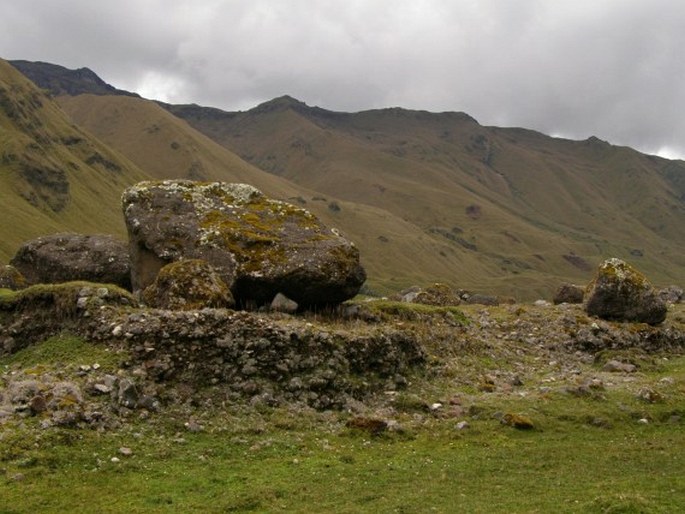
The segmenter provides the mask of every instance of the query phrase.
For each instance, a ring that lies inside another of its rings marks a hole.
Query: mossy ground
[[[36,418],[4,423],[0,439],[0,512],[450,512],[681,512],[685,506],[685,429],[685,356],[681,354],[649,354],[636,350],[605,351],[586,361],[566,353],[569,367],[577,367],[577,373],[559,374],[559,357],[512,340],[467,340],[457,337],[449,347],[437,339],[427,346],[433,365],[411,376],[405,391],[379,394],[357,412],[337,411],[318,412],[295,404],[272,407],[234,404],[204,408],[200,396],[195,403],[166,405],[161,412],[143,420],[134,413],[118,430],[40,429]],[[95,359],[108,366],[117,364],[103,347],[63,335],[0,360],[4,372],[39,365],[64,370]],[[540,314],[534,307],[489,308],[489,319],[504,323],[519,317]],[[482,307],[470,306],[462,309],[469,323],[455,324],[454,330],[476,334],[484,324]],[[394,321],[421,330],[428,337],[437,329],[420,306],[410,306],[423,312]],[[610,357],[639,364],[637,373],[606,373],[600,369]],[[394,421],[394,429],[367,431],[364,423],[349,423],[358,416]],[[519,364],[527,368],[522,384],[510,387],[500,379],[520,370]],[[681,324],[685,321],[681,305],[668,316]],[[336,320],[334,324],[355,330],[356,321]],[[516,428],[515,419],[528,420],[532,426]],[[587,379],[595,380],[588,388],[578,387]],[[490,380],[496,385],[491,389],[479,387]],[[190,421],[200,430],[186,430]],[[659,395],[640,394],[651,389]],[[435,321],[445,313],[433,313]]]

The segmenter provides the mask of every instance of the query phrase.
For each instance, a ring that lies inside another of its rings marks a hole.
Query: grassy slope
[[[78,231],[88,233],[111,233],[123,237],[125,233],[119,199],[124,187],[147,177],[138,167],[73,124],[55,103],[4,61],[0,61],[0,91],[2,95],[2,105],[0,109],[0,147],[2,151],[0,162],[0,207],[2,214],[2,232],[0,238],[0,260],[7,261],[23,241],[43,234],[60,231]]]
[[[680,282],[684,274],[685,210],[683,203],[684,163],[645,156],[627,148],[614,147],[594,138],[579,142],[557,139],[527,130],[482,127],[466,115],[455,113],[434,114],[396,109],[347,114],[309,108],[290,99],[277,99],[247,112],[221,116],[190,107],[170,108],[215,140],[267,171],[356,202],[379,206],[427,230],[436,228],[464,230],[459,236],[478,247],[477,259],[494,264],[494,271],[482,277],[482,283],[502,291],[509,283],[534,289],[544,282],[549,286],[556,279],[587,280],[587,274],[562,256],[576,254],[593,266],[610,255],[627,258],[646,271],[658,283]],[[476,219],[465,211],[469,205],[479,205],[481,215]],[[462,252],[457,242],[451,246]]]

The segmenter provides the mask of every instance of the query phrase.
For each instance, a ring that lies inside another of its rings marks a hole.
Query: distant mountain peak
[[[289,109],[300,110],[305,110],[310,108],[304,103],[289,95],[284,95],[262,103],[250,110],[255,113],[260,113],[284,111]]]
[[[15,68],[39,87],[48,91],[55,96],[64,95],[75,96],[81,94],[110,95],[119,95],[139,97],[138,94],[118,89],[102,80],[95,72],[88,68],[69,69],[59,65],[39,61],[35,62],[22,60],[7,61]]]

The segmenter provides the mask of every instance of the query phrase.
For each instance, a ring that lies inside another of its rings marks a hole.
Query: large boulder
[[[174,262],[167,265],[161,269],[154,282],[143,291],[143,299],[149,306],[166,309],[177,310],[191,310],[209,307],[230,307],[234,306],[234,299],[229,288],[212,266],[201,260],[192,259]]]
[[[587,313],[604,319],[655,324],[661,323],[666,317],[667,307],[665,302],[651,285],[643,274],[624,261],[616,258],[606,260],[600,265],[596,276],[592,282],[588,285],[585,296],[585,309]]]
[[[48,283],[60,283],[80,280],[93,282],[114,284],[126,289],[130,289],[130,264],[127,244],[109,235],[87,235],[71,233],[62,233],[40,237],[24,243],[10,262],[25,277],[29,284]]]
[[[183,180],[140,183],[126,190],[122,199],[129,236],[132,267],[132,283],[134,290],[143,289],[150,285],[164,265],[182,259],[201,259],[213,266],[232,291],[236,301],[243,305],[267,305],[279,291],[303,307],[339,303],[356,295],[365,279],[365,273],[359,262],[359,253],[355,245],[345,239],[334,229],[327,229],[308,211],[283,202],[270,199],[249,184],[201,183]]]

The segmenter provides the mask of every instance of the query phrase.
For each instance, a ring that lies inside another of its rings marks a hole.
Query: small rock
[[[119,384],[119,402],[122,406],[133,409],[137,406],[140,395],[138,390],[135,384],[129,379],[122,379]]]
[[[648,388],[643,388],[637,393],[637,398],[648,403],[658,403],[664,400],[663,396],[658,392],[652,389]]]
[[[194,420],[190,420],[184,424],[184,427],[190,432],[195,433],[200,432],[204,430],[204,427],[196,421]]]
[[[98,383],[93,386],[93,391],[97,393],[103,394],[107,394],[111,393],[112,389],[112,387],[105,385],[107,384]]]
[[[456,424],[456,428],[459,430],[464,430],[470,428],[470,426],[468,422],[466,421],[461,421]]]
[[[121,460],[117,457],[113,457],[109,460],[113,463],[119,463],[120,461]]]
[[[43,412],[47,409],[47,403],[45,398],[41,395],[37,395],[30,399],[29,406],[30,410],[33,415],[39,414]]]
[[[133,454],[133,452],[131,448],[125,447],[120,447],[118,451],[120,452],[118,453],[124,456],[132,456]]]
[[[638,423],[643,424],[648,424],[649,422],[649,420],[645,418],[640,418],[638,421]]]
[[[623,363],[619,361],[615,360],[609,360],[604,366],[601,370],[608,372],[622,372],[631,373],[635,372],[637,368],[635,365],[628,363]]]
[[[289,314],[293,314],[298,311],[299,306],[296,302],[290,299],[286,296],[280,292],[275,295],[270,305],[270,310],[272,311],[281,312]]]
[[[360,430],[368,432],[372,435],[377,435],[387,430],[389,424],[385,421],[377,418],[372,418],[359,416],[351,419],[346,423],[346,427]]]

